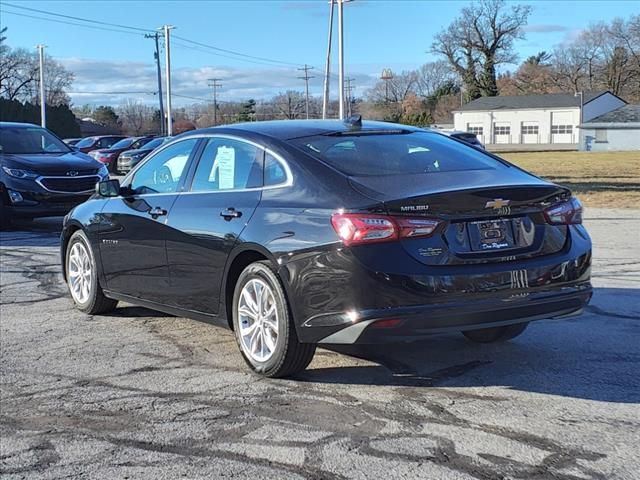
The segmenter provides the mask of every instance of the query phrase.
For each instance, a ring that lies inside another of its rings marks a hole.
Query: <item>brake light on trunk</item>
[[[431,236],[441,222],[435,219],[408,217],[396,217],[385,215],[348,213],[336,213],[331,218],[332,226],[345,246],[385,242],[398,240],[404,238],[411,238]]]
[[[558,204],[552,206],[545,210],[544,213],[546,219],[549,224],[555,225],[559,225],[582,224],[582,219],[583,207],[579,200],[572,196],[570,199]]]

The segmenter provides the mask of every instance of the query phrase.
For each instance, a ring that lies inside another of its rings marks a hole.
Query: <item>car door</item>
[[[221,284],[225,267],[229,253],[241,237],[243,230],[260,201],[263,171],[264,149],[257,145],[239,139],[219,136],[208,138],[193,173],[189,189],[179,196],[170,213],[167,224],[172,230],[182,232],[167,239],[167,251],[174,305],[182,308],[216,315],[219,309]]]
[[[170,285],[166,251],[166,241],[176,234],[167,223],[168,216],[180,190],[183,186],[188,163],[193,155],[199,138],[189,138],[169,145],[148,158],[123,186],[130,194],[109,199],[102,212],[101,219],[100,251],[104,276],[108,290],[159,303],[166,303]]]

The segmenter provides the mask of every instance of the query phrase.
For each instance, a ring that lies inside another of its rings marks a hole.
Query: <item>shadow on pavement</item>
[[[640,404],[640,305],[636,305],[640,294],[640,289],[619,289],[597,288],[591,305],[582,316],[569,319],[533,322],[521,336],[504,344],[484,345],[474,344],[458,334],[438,335],[413,343],[352,346],[324,346],[329,350],[373,362],[380,366],[354,366],[309,369],[298,376],[296,380],[319,383],[427,387],[485,387],[498,386],[518,390],[593,400]]]

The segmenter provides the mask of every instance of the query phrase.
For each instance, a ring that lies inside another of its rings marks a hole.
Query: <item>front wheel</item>
[[[462,333],[465,337],[474,342],[481,343],[496,343],[510,340],[518,336],[524,332],[528,326],[528,322],[512,325],[464,331]]]
[[[235,287],[233,302],[233,322],[236,339],[244,359],[254,371],[268,377],[280,378],[292,375],[305,369],[312,360],[316,348],[315,344],[304,344],[299,342],[283,288],[275,272],[267,262],[257,262],[246,267],[240,275]]]
[[[65,268],[68,287],[76,307],[80,310],[91,315],[103,313],[113,310],[118,302],[105,296],[98,281],[97,266],[90,243],[84,232],[78,230],[71,237],[67,247]]]

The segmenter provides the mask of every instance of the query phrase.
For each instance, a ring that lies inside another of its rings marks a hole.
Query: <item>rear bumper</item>
[[[590,301],[591,242],[583,226],[571,226],[570,239],[562,250],[556,254],[511,261],[465,265],[425,265],[387,244],[367,249],[366,263],[355,250],[327,246],[324,252],[304,252],[299,256],[293,255],[289,262],[282,261],[279,272],[288,294],[299,339],[307,343],[375,343],[408,340],[434,333],[484,328],[562,316],[581,310]],[[380,320],[399,320],[386,328],[381,328]]]
[[[402,307],[373,311],[356,312],[357,321],[346,324],[339,330],[319,340],[318,343],[337,344],[360,344],[390,343],[415,340],[434,334],[493,327],[580,314],[591,298],[593,292],[589,283],[578,286],[565,288],[558,292],[517,295],[500,300],[460,303],[454,302],[442,305],[422,305],[410,307]],[[391,326],[383,320],[400,320]]]

